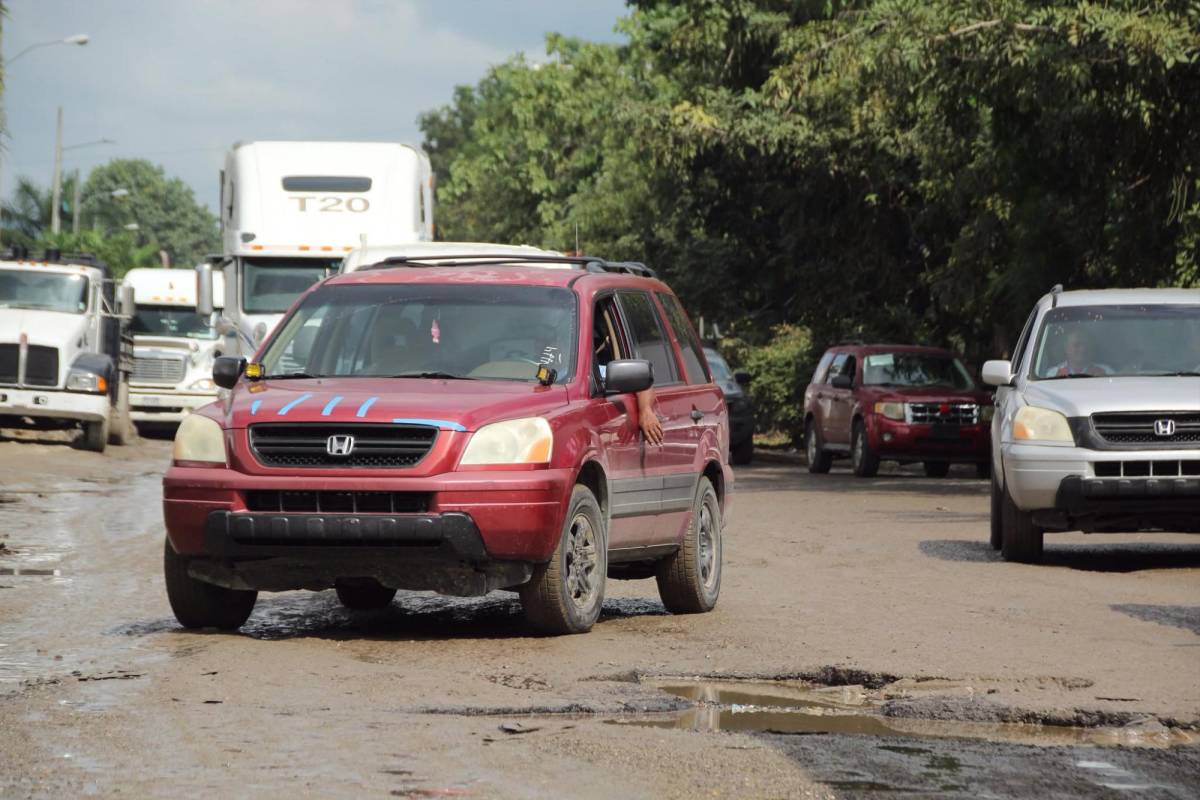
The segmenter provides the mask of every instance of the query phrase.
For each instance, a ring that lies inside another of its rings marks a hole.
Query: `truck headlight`
[[[67,391],[72,391],[96,393],[105,393],[108,389],[108,383],[106,378],[96,373],[84,369],[72,368],[68,374],[66,382]]]
[[[553,436],[549,423],[542,417],[533,417],[493,423],[482,427],[472,435],[461,460],[462,465],[539,464],[549,463],[553,445]]]
[[[189,391],[211,392],[215,390],[215,385],[211,379],[207,378],[203,378],[194,382],[187,387]]]
[[[177,462],[203,462],[225,465],[226,457],[223,432],[219,424],[211,418],[192,413],[184,418],[177,429],[173,449],[173,460]]]
[[[892,420],[901,421],[905,420],[905,411],[903,402],[877,402],[874,406],[875,413]]]
[[[1020,441],[1035,441],[1075,443],[1067,418],[1059,412],[1034,406],[1023,406],[1016,414],[1013,424],[1013,439]]]

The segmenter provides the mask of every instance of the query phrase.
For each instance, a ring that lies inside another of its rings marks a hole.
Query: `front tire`
[[[341,604],[346,608],[352,610],[371,610],[384,608],[390,605],[396,594],[396,589],[383,586],[374,579],[369,578],[361,579],[340,579],[335,582],[335,590]]]
[[[559,542],[549,562],[536,568],[531,580],[519,588],[520,598],[527,620],[538,631],[549,634],[573,634],[588,632],[598,619],[602,608],[607,570],[607,534],[599,504],[589,488],[577,484],[573,489]]]
[[[204,628],[211,627],[223,630],[235,630],[243,625],[253,609],[257,596],[257,591],[228,589],[193,578],[188,572],[189,558],[176,553],[168,540],[164,545],[164,573],[168,598],[176,619],[186,628]]]
[[[1003,512],[1003,491],[994,475],[991,481],[990,514],[990,545],[993,550],[998,551],[1002,548]]]
[[[806,451],[809,473],[820,474],[829,473],[833,458],[832,454],[824,450],[822,441],[814,420],[810,419],[806,425],[805,438]]]
[[[924,472],[927,477],[936,478],[944,478],[949,474],[950,468],[949,462],[937,461],[927,461],[923,462]]]
[[[1043,553],[1044,530],[1033,523],[1032,512],[1020,511],[1006,488],[1003,492],[1003,520],[1001,550],[1002,556],[1006,561],[1022,563],[1037,563],[1041,561]]]
[[[82,449],[94,452],[103,453],[108,443],[109,437],[109,421],[107,417],[102,420],[83,423],[83,434],[78,441],[78,445]]]
[[[877,454],[872,450],[862,419],[855,421],[852,433],[852,463],[854,474],[859,477],[867,478],[875,476],[878,472],[880,460]]]
[[[710,611],[715,607],[720,593],[723,548],[720,505],[715,491],[708,478],[700,478],[691,518],[681,549],[661,562],[656,573],[656,578],[663,605],[673,613],[702,613]]]

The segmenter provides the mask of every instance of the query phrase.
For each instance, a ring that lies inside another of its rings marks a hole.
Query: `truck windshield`
[[[194,309],[169,306],[138,306],[132,321],[132,333],[137,334],[210,340],[216,338],[217,332],[210,327],[206,318],[196,313]]]
[[[539,366],[552,367],[560,384],[571,378],[576,347],[576,300],[571,290],[531,286],[377,284],[326,286],[314,291],[283,324],[262,358],[266,377],[389,377],[458,378],[536,381]]]
[[[281,313],[286,311],[303,292],[335,270],[339,261],[331,259],[299,258],[247,258],[242,260],[242,275],[241,298],[242,310],[247,313]]]
[[[1045,314],[1039,331],[1030,378],[1040,380],[1075,378],[1187,375],[1200,374],[1200,305],[1146,305],[1081,306],[1053,308]]]
[[[78,314],[86,311],[88,302],[88,281],[85,275],[27,270],[0,270],[0,308],[18,308],[53,311]]]
[[[877,385],[916,388],[929,387],[947,387],[956,390],[971,390],[975,385],[966,369],[958,359],[947,356],[922,353],[872,353],[864,356],[863,371],[863,385]]]

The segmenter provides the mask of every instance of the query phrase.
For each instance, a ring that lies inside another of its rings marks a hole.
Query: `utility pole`
[[[61,201],[62,161],[62,153],[63,115],[61,105],[57,110],[56,140],[55,144],[52,189],[51,232],[56,235],[61,232],[60,205]]]
[[[77,236],[80,231],[81,201],[82,187],[82,181],[78,168],[74,172],[74,188],[72,206],[72,234]]]

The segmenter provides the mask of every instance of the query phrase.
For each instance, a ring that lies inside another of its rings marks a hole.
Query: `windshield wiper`
[[[476,378],[440,371],[413,371],[390,375],[389,378],[412,378],[435,379],[478,380]]]
[[[1185,370],[1183,371],[1179,371],[1159,373],[1150,373],[1142,377],[1168,377],[1183,376],[1200,377],[1200,371],[1189,371]]]
[[[271,379],[277,380],[280,379],[300,379],[321,378],[327,376],[321,375],[315,375],[300,371],[298,372],[284,373],[267,375],[263,377],[264,380]]]
[[[1059,380],[1070,379],[1093,378],[1114,377],[1110,375],[1093,375],[1086,373],[1069,373],[1071,374],[1048,376],[1038,379],[1041,380]]]

